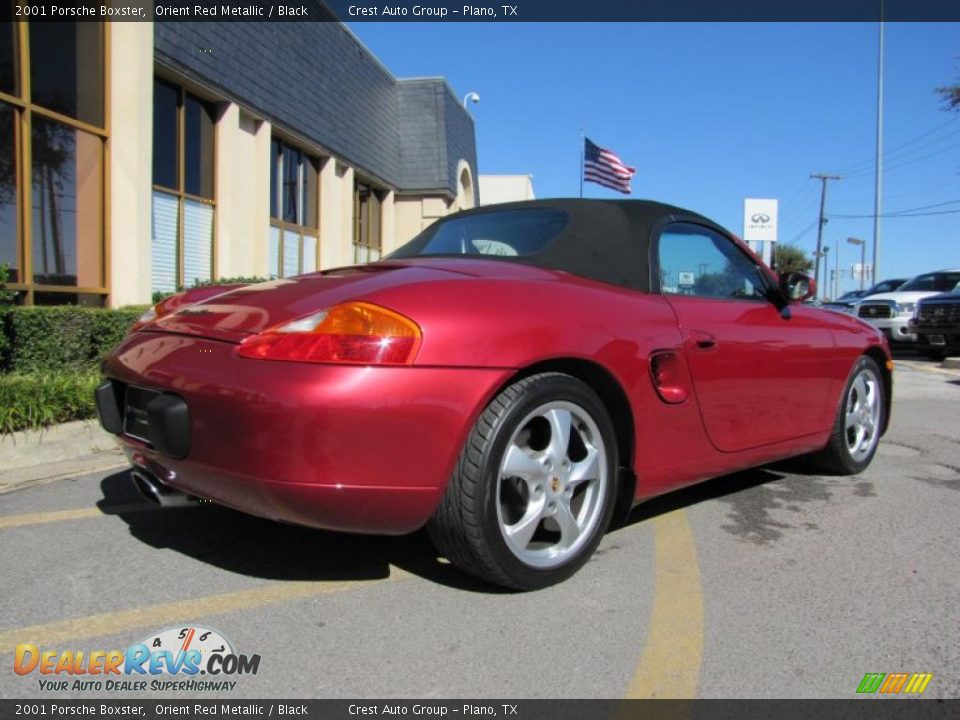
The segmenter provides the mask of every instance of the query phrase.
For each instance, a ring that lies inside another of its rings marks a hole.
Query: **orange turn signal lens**
[[[303,362],[381,365],[407,365],[412,363],[419,349],[422,336],[419,326],[407,317],[381,306],[363,302],[347,302],[275,327],[243,341],[237,350],[240,355],[247,358]]]

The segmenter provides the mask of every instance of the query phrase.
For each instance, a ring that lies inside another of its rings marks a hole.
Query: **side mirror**
[[[816,295],[816,282],[806,274],[795,272],[787,272],[779,274],[779,285],[780,291],[784,298],[790,302],[802,302]]]

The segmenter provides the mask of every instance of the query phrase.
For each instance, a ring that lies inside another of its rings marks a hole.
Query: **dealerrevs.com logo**
[[[197,626],[169,628],[152,634],[123,650],[70,650],[42,649],[33,643],[21,643],[15,647],[13,672],[21,676],[38,675],[39,690],[46,692],[70,691],[125,692],[158,691],[232,691],[238,683],[232,677],[258,674],[261,658],[259,654],[248,655],[236,653],[229,639],[216,630]]]

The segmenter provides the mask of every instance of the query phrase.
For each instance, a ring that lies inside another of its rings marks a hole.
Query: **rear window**
[[[957,287],[960,282],[960,272],[951,272],[947,273],[933,273],[917,276],[899,288],[897,292],[914,291],[930,291],[945,292],[950,291]]]
[[[568,218],[564,211],[548,208],[532,208],[475,213],[460,217],[455,216],[439,221],[390,255],[387,259],[395,259],[422,256],[489,256],[514,257],[534,254],[543,250],[553,242],[566,227]]]

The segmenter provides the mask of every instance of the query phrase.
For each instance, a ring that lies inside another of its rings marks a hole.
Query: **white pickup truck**
[[[886,334],[891,343],[916,343],[917,337],[908,326],[919,300],[944,292],[948,292],[960,286],[960,269],[951,269],[922,274],[913,278],[894,291],[870,296],[857,303],[853,309],[853,314],[876,327]]]

